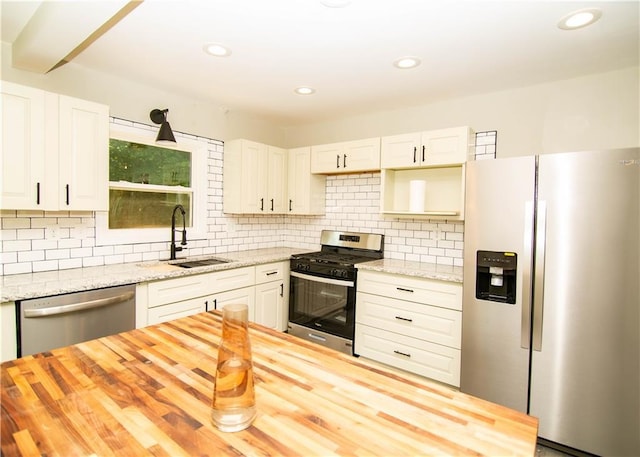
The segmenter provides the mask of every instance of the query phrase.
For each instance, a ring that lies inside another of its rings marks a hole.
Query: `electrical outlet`
[[[60,239],[60,230],[58,226],[52,226],[48,228],[47,228],[46,232],[47,232],[46,238],[56,240]]]

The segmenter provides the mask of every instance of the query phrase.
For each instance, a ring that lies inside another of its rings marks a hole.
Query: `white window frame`
[[[193,194],[192,199],[192,226],[187,229],[187,241],[207,239],[207,171],[208,143],[202,140],[186,138],[175,132],[177,144],[173,146],[162,144],[163,148],[191,152],[191,180]],[[96,245],[100,246],[162,242],[170,242],[171,237],[170,228],[144,228],[122,229],[109,229],[109,216],[108,211],[97,211],[95,215],[96,225]],[[111,123],[110,128],[110,138],[154,146],[157,129],[147,129],[140,127]]]

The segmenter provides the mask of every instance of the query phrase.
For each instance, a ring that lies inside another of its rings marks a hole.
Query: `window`
[[[182,205],[186,212],[188,239],[205,239],[206,167],[207,143],[178,138],[177,146],[159,146],[154,144],[155,131],[112,124],[109,153],[109,212],[96,213],[96,240],[98,245],[170,241],[171,216],[176,205]]]

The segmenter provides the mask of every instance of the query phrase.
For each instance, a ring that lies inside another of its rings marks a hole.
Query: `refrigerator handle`
[[[534,216],[534,203],[531,201],[525,203],[524,214],[524,236],[522,266],[522,293],[521,326],[521,347],[529,350],[531,338],[531,320],[532,280],[533,260]]]
[[[532,342],[533,350],[540,352],[542,349],[542,335],[543,319],[544,297],[544,275],[546,247],[546,228],[547,206],[545,201],[538,201],[536,225],[535,262],[533,301],[533,333]]]

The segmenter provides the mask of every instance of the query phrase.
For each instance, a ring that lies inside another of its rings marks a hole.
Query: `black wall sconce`
[[[153,109],[150,113],[150,118],[155,124],[159,124],[160,128],[156,139],[156,143],[164,144],[169,143],[175,144],[176,142],[175,138],[167,118],[168,109],[161,110],[159,109]]]

